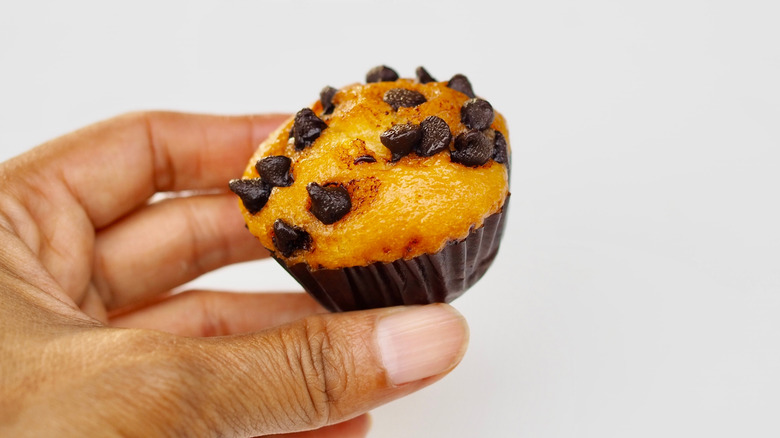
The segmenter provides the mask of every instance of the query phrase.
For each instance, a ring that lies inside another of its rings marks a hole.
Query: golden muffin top
[[[325,86],[318,101],[300,111],[266,139],[252,157],[242,178],[230,181],[230,188],[241,198],[240,207],[250,232],[277,257],[288,264],[307,263],[311,269],[333,269],[412,258],[421,254],[438,252],[449,242],[465,239],[471,230],[482,226],[484,218],[501,210],[508,193],[508,167],[510,150],[505,119],[485,100],[475,97],[466,76],[456,74],[449,82],[437,82],[422,68],[417,69],[417,79],[399,79],[393,70],[380,65],[367,74],[367,84],[354,84],[338,90]]]

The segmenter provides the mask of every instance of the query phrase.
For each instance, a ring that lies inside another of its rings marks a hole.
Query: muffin
[[[510,152],[506,122],[488,101],[475,96],[468,78],[458,73],[448,81],[438,82],[422,67],[417,69],[415,79],[405,79],[384,65],[368,71],[366,82],[340,88],[324,87],[317,102],[301,110],[269,136],[257,149],[241,179],[230,180],[229,187],[240,199],[239,205],[249,230],[272,255],[317,301],[332,312],[391,306],[453,301],[481,278],[496,256],[504,227],[509,193]]]

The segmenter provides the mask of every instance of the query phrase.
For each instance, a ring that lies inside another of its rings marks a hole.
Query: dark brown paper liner
[[[471,231],[465,239],[448,243],[441,251],[433,254],[424,254],[407,260],[401,259],[388,263],[378,262],[369,265],[336,269],[311,270],[305,262],[289,266],[281,259],[274,258],[286,270],[322,305],[330,311],[346,311],[402,305],[426,304],[437,302],[450,302],[461,295],[484,275],[497,254],[506,221],[507,198],[501,211],[486,218],[482,227]]]

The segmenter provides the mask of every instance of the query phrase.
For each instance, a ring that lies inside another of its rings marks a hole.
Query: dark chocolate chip
[[[403,88],[393,88],[384,93],[383,100],[390,105],[396,110],[401,107],[415,107],[427,101],[424,95],[416,91]]]
[[[416,151],[418,155],[426,157],[431,156],[443,150],[447,149],[452,139],[452,135],[448,124],[442,119],[436,116],[429,116],[420,123],[422,130],[422,139]]]
[[[384,65],[380,65],[373,68],[367,73],[366,78],[366,83],[393,81],[397,80],[399,77],[396,71]]]
[[[480,131],[476,130],[471,130],[457,136],[454,143],[455,149],[451,154],[452,161],[467,166],[480,166],[486,163],[491,157],[493,153],[493,144],[487,136]]]
[[[327,86],[321,90],[320,95],[320,101],[322,105],[323,109],[323,115],[331,114],[335,107],[334,103],[332,101],[333,96],[335,95],[338,90],[335,88]]]
[[[432,77],[424,67],[420,66],[415,70],[415,71],[418,81],[423,84],[431,82],[436,82],[436,79]]]
[[[461,109],[461,121],[470,129],[483,130],[489,128],[494,118],[494,113],[492,105],[488,101],[477,98],[472,98],[464,103]]]
[[[287,187],[293,184],[293,179],[290,173],[291,159],[285,156],[270,156],[257,161],[255,167],[262,180],[270,185],[280,187]]]
[[[350,196],[346,188],[340,185],[331,185],[321,186],[314,182],[307,185],[307,190],[311,200],[311,213],[324,224],[329,225],[339,220],[351,210],[352,206]]]
[[[293,132],[295,147],[299,151],[309,146],[319,137],[323,130],[327,128],[327,124],[323,121],[309,108],[304,108],[297,113],[294,120]]]
[[[367,163],[371,163],[376,162],[376,160],[373,156],[369,155],[363,155],[358,157],[354,160],[354,164]]]
[[[450,88],[463,93],[472,98],[476,97],[474,93],[470,82],[466,76],[461,74],[455,74],[449,81],[447,85]]]
[[[311,245],[311,238],[310,234],[301,228],[289,224],[278,218],[273,225],[274,234],[272,238],[273,243],[277,250],[285,257],[289,257],[297,251],[310,249]]]
[[[499,131],[495,131],[494,148],[492,156],[493,160],[499,163],[503,164],[507,163],[508,159],[508,146],[505,137]]]
[[[422,139],[422,128],[418,125],[407,123],[408,124],[396,125],[385,131],[380,136],[380,140],[384,146],[388,148],[392,153],[391,161],[396,162],[406,155],[418,146]]]
[[[232,192],[239,196],[248,212],[251,214],[255,214],[263,208],[267,202],[270,196],[273,187],[259,178],[252,179],[234,179],[229,182],[229,187]]]

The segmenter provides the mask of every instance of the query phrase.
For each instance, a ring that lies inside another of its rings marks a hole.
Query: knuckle
[[[314,316],[303,320],[298,329],[298,338],[297,347],[287,348],[288,360],[292,369],[300,373],[301,379],[297,396],[305,421],[312,426],[320,427],[330,423],[332,418],[339,417],[340,400],[346,391],[349,381],[350,369],[348,355],[338,349],[337,343],[332,342],[332,328],[327,324],[327,320],[321,316]]]

